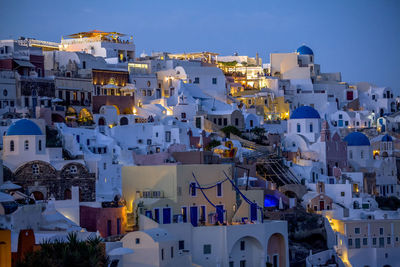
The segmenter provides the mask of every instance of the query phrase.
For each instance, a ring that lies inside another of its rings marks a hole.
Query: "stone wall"
[[[33,161],[25,163],[21,166],[13,173],[8,173],[5,179],[10,180],[14,183],[21,185],[26,190],[28,194],[38,191],[42,193],[45,199],[48,199],[52,194],[56,200],[64,200],[64,194],[74,186],[79,187],[80,195],[80,201],[95,201],[95,183],[96,179],[94,173],[90,173],[86,167],[80,163],[74,162],[67,164],[60,170],[56,170],[53,166],[46,162],[40,161]]]

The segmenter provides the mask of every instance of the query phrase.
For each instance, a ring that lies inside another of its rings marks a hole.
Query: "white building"
[[[141,224],[140,231],[131,232],[122,239],[123,247],[130,248],[137,252],[123,257],[123,266],[139,265],[144,266],[190,266],[194,264],[202,266],[265,266],[267,262],[271,263],[275,266],[289,266],[287,228],[287,223],[283,221],[263,221],[265,223],[194,227],[189,223],[158,224],[142,215],[140,216]]]

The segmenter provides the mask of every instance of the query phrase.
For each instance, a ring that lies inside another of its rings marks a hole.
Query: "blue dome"
[[[301,55],[313,55],[313,53],[312,49],[307,46],[303,45],[297,49],[297,53],[299,53]]]
[[[301,106],[293,111],[290,117],[290,119],[320,119],[320,115],[319,115],[318,111],[313,108],[309,106]]]
[[[22,119],[13,123],[8,129],[6,133],[7,136],[16,135],[44,135],[39,127],[39,126],[30,120],[26,119]]]
[[[391,136],[387,134],[386,134],[382,137],[381,141],[384,142],[392,142],[393,141]]]
[[[370,142],[367,136],[360,132],[353,132],[349,134],[344,138],[344,141],[346,141],[348,146],[370,146]]]

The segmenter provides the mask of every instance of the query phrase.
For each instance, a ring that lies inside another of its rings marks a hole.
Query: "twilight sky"
[[[257,51],[265,62],[269,62],[269,52],[294,52],[303,42],[314,50],[316,64],[320,63],[322,72],[342,72],[342,80],[351,82],[366,81],[382,86],[390,86],[400,92],[400,0],[338,0],[332,1],[310,0],[188,0],[85,0],[44,0],[40,1],[20,0],[18,1],[2,1],[0,9],[0,39],[18,38],[22,36],[51,41],[60,41],[62,35],[95,29],[107,31],[116,31],[133,35],[138,55],[144,51],[149,54],[153,51],[184,52],[213,51],[225,56],[237,52],[242,55],[254,56]]]

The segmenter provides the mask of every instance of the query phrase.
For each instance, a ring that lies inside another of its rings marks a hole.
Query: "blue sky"
[[[5,39],[23,36],[52,41],[60,41],[62,35],[95,29],[107,31],[116,31],[133,35],[137,48],[137,53],[157,51],[180,52],[211,51],[226,55],[237,53],[252,56],[258,51],[264,62],[269,61],[269,52],[293,52],[304,42],[314,50],[315,58],[324,72],[342,72],[343,80],[351,82],[368,81],[381,86],[390,86],[396,90],[400,90],[400,0],[337,0],[333,1],[309,0],[298,1],[284,0],[240,0],[180,0],[141,1],[95,0],[34,1],[28,0],[2,2],[0,9],[0,38]]]

